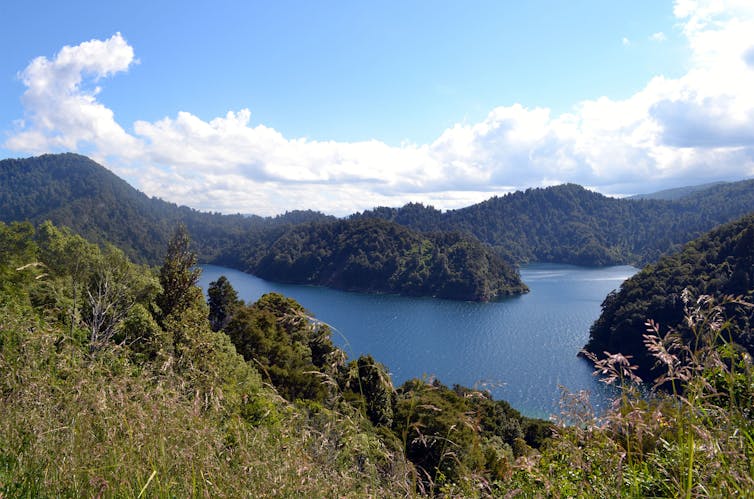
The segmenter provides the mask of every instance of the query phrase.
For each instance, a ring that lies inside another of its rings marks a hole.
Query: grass
[[[132,364],[125,350],[116,346],[92,353],[62,337],[60,330],[31,316],[21,317],[4,309],[0,339],[0,497],[377,497],[404,496],[410,488],[407,467],[354,419],[345,414],[326,410],[314,411],[284,402],[272,390],[262,389],[257,394],[275,406],[275,414],[251,425],[240,413],[230,413],[222,407],[206,407],[180,373]]]
[[[754,396],[754,372],[750,355],[730,342],[730,328],[734,327],[727,314],[752,305],[739,298],[727,296],[717,301],[706,295],[694,301],[686,294],[686,325],[693,335],[693,342],[681,342],[679,332],[673,329],[661,336],[659,326],[650,321],[645,339],[646,346],[664,370],[649,392],[641,389],[628,359],[618,355],[607,355],[601,360],[595,358],[596,369],[606,382],[617,384],[621,391],[612,408],[599,418],[589,410],[583,394],[567,396],[566,419],[571,425],[561,424],[551,442],[534,461],[519,462],[514,479],[500,486],[521,496],[578,497],[750,497],[754,494],[754,423],[752,415]]]

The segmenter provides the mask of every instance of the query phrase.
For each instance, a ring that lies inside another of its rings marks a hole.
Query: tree
[[[356,361],[349,364],[350,378],[347,385],[353,392],[361,395],[365,414],[374,425],[391,427],[393,420],[393,408],[395,393],[389,374],[383,365],[375,361],[371,355],[362,355]]]
[[[190,248],[190,238],[185,225],[181,224],[176,229],[169,242],[164,262],[160,270],[159,276],[162,292],[157,298],[156,302],[160,310],[160,318],[162,322],[172,314],[179,314],[190,306],[194,298],[192,291],[196,284],[201,271],[196,268],[197,258]]]
[[[216,281],[211,282],[208,287],[209,320],[213,331],[218,331],[225,328],[232,316],[234,309],[240,305],[237,293],[228,280],[224,275],[219,277]]]
[[[149,269],[132,264],[122,251],[108,244],[91,263],[90,275],[84,294],[85,307],[82,311],[82,320],[90,332],[90,347],[93,351],[112,339],[123,322],[130,314],[132,308],[138,303],[148,306],[154,299],[159,287],[156,279]]]

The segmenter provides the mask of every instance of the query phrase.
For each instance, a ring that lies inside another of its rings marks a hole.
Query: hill
[[[355,214],[355,218],[369,217],[387,219],[421,231],[456,230],[470,234],[491,245],[510,261],[519,262],[535,261],[593,265],[628,264],[641,265],[654,261],[661,255],[679,248],[683,244],[720,224],[733,220],[754,210],[754,179],[715,186],[674,201],[618,199],[604,196],[573,184],[515,192],[460,209],[443,212],[420,204],[409,204],[401,208],[379,208]]]
[[[670,327],[679,328],[686,342],[691,341],[691,332],[683,325],[684,311],[687,305],[684,293],[686,289],[693,299],[701,295],[720,297],[724,295],[744,296],[750,300],[754,294],[754,216],[750,215],[722,226],[690,242],[679,252],[662,258],[656,263],[648,266],[622,284],[619,291],[611,293],[603,302],[601,315],[591,328],[589,342],[584,349],[599,355],[604,351],[632,355],[643,377],[647,378],[652,372],[654,360],[644,345],[642,336],[646,330],[645,321],[651,319],[661,324],[665,331]],[[754,313],[737,313],[738,321],[734,341],[754,355],[754,333],[751,328]]]
[[[264,256],[248,263],[248,270],[261,277],[286,282],[323,285],[347,290],[388,292],[416,296],[433,296],[452,299],[486,301],[503,296],[522,293],[527,291],[517,272],[489,248],[473,238],[465,237],[457,233],[439,233],[419,234],[395,223],[374,219],[363,219],[300,225],[289,228],[266,250]]]
[[[527,291],[514,269],[473,238],[459,235],[420,235],[391,222],[369,224],[353,220],[342,221],[313,211],[296,211],[269,218],[202,212],[146,196],[105,168],[86,157],[74,154],[59,154],[32,158],[0,161],[0,221],[8,222],[28,220],[37,223],[47,220],[69,227],[89,240],[101,243],[110,242],[121,248],[134,260],[155,265],[161,260],[169,233],[179,224],[187,226],[201,262],[222,264],[259,275],[273,281],[319,284],[342,289],[435,296],[468,300],[486,300]],[[311,248],[302,248],[300,244],[304,239]]]
[[[304,221],[334,219],[317,212],[293,212],[273,218],[206,213],[147,196],[105,168],[85,156],[69,153],[0,161],[0,221],[6,222],[27,220],[37,223],[48,220],[58,225],[68,226],[89,240],[101,243],[107,241],[123,249],[130,258],[153,265],[160,262],[170,233],[177,224],[182,223],[187,226],[202,261],[212,261],[220,251],[231,245],[270,229]]]

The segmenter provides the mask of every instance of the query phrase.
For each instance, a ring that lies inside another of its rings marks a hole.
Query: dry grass
[[[0,332],[0,497],[374,497],[405,496],[410,489],[407,467],[384,447],[377,437],[363,431],[350,417],[335,411],[307,411],[281,401],[273,392],[262,388],[258,394],[276,407],[272,414],[252,425],[239,414],[229,414],[221,408],[206,408],[180,374],[132,365],[124,351],[115,346],[92,354],[62,337],[59,331],[28,316],[22,318],[6,310]]]
[[[513,491],[515,496],[556,497],[751,497],[754,492],[754,373],[750,356],[731,342],[729,313],[735,313],[737,307],[748,308],[750,304],[738,298],[728,296],[716,301],[705,295],[694,301],[686,294],[686,326],[693,333],[693,342],[681,342],[679,333],[672,329],[662,336],[659,325],[649,321],[645,344],[664,371],[651,388],[641,388],[626,357],[608,354],[601,360],[595,359],[596,370],[606,382],[619,385],[620,393],[612,408],[600,417],[594,415],[584,394],[567,395],[565,417],[549,447],[534,460],[522,461],[513,479],[501,485],[502,489]]]

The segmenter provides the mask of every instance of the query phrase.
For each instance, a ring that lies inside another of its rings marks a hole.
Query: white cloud
[[[649,36],[650,41],[659,42],[663,42],[667,39],[666,35],[662,32],[656,32]]]
[[[96,83],[135,64],[134,52],[119,33],[104,41],[93,40],[74,47],[65,47],[51,60],[37,57],[20,75],[27,89],[23,96],[26,118],[5,143],[5,148],[32,153],[72,149],[90,154],[135,181],[144,192],[203,209],[270,214],[297,208],[313,208],[340,215],[378,205],[399,205],[409,201],[421,201],[445,208],[460,207],[512,189],[574,181],[607,193],[625,194],[722,178],[739,178],[754,174],[754,34],[754,9],[748,1],[715,2],[678,0],[674,12],[692,53],[687,74],[675,79],[655,77],[642,89],[623,101],[602,97],[578,103],[572,112],[555,116],[547,108],[527,108],[519,104],[495,108],[479,123],[458,124],[446,130],[431,144],[406,144],[394,148],[376,140],[350,143],[287,138],[272,128],[252,122],[251,112],[245,108],[205,122],[188,111],[155,122],[137,121],[130,135],[118,124],[111,110],[98,101]],[[651,38],[659,41],[666,35],[657,32]]]
[[[631,45],[631,41],[626,37],[623,37],[621,41],[623,46],[627,46]]]
[[[26,114],[22,128],[9,138],[5,145],[8,149],[37,153],[60,149],[77,150],[93,147],[100,155],[114,155],[132,157],[138,152],[141,142],[124,131],[114,118],[113,112],[97,101],[96,96],[100,91],[99,87],[87,88],[83,84],[97,83],[101,79],[126,70],[135,61],[133,49],[118,32],[108,40],[93,40],[74,47],[64,46],[52,61],[42,56],[34,59],[19,76],[27,88],[22,98]]]

